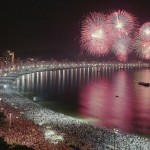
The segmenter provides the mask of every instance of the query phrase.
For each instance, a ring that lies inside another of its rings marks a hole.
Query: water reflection
[[[95,68],[93,72],[92,72],[93,68],[88,67],[90,68],[84,68],[66,69],[58,70],[42,72],[38,72],[30,74],[24,75],[19,79],[16,81],[18,91],[22,93],[32,93],[32,95],[36,96],[38,100],[58,101],[69,102],[75,105],[78,105],[78,92],[79,88],[87,82],[92,78],[94,78],[94,71],[97,74],[97,70],[96,72]]]
[[[96,81],[92,81],[87,84],[83,89],[80,94],[80,111],[83,116],[96,118],[97,122],[95,123],[99,126],[104,126],[110,128],[118,128],[123,131],[143,134],[150,135],[150,89],[141,86],[136,83],[140,81],[150,82],[149,73],[150,75],[150,70],[145,70],[134,72],[134,73],[122,70],[114,74],[110,80],[107,79],[109,73],[108,74],[108,70],[106,70],[101,72],[103,77]],[[134,78],[135,74],[138,76]]]
[[[150,69],[136,69],[128,68],[124,69],[115,67],[88,67],[86,68],[64,69],[60,70],[40,72],[24,75],[19,79],[17,79],[16,84],[18,91],[22,93],[27,93],[37,97],[37,102],[44,102],[44,106],[49,107],[53,110],[67,114],[71,115],[78,114],[78,115],[92,118],[96,119],[95,124],[99,126],[105,126],[111,128],[118,128],[123,131],[146,134],[150,135],[150,88],[138,85],[138,81],[149,82],[150,84]]]

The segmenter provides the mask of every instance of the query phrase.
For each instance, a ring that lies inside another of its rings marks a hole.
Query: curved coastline
[[[20,95],[14,92],[12,88],[12,84],[13,80],[9,83],[5,82],[8,84],[8,89],[1,88],[0,93],[2,95],[3,95],[4,102],[14,107],[14,108],[18,108],[22,110],[22,112],[21,112],[26,118],[31,120],[40,125],[43,129],[43,135],[45,131],[47,127],[48,127],[53,130],[58,132],[61,136],[63,141],[68,145],[73,145],[78,146],[85,149],[95,149],[93,150],[103,149],[107,147],[110,147],[114,149],[121,149],[123,150],[129,148],[127,149],[137,150],[143,148],[141,149],[149,150],[150,144],[150,139],[131,134],[127,134],[119,132],[114,132],[114,131],[103,128],[98,128],[89,124],[89,123],[76,119],[73,118],[60,113],[55,113],[55,112],[43,107],[42,106],[31,101],[27,98]],[[13,77],[14,81],[18,77],[28,73],[30,72],[26,72],[17,74],[13,73],[12,72],[9,76],[5,76],[6,80],[11,77]],[[2,87],[5,83],[1,85]],[[53,69],[51,70],[55,70],[57,69]]]

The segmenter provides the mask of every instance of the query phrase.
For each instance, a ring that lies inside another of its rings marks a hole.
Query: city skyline
[[[1,29],[0,44],[0,50],[1,52],[9,49],[14,51],[16,56],[23,58],[32,57],[36,57],[44,59],[49,59],[53,58],[58,59],[79,59],[80,55],[82,58],[91,58],[95,59],[95,56],[88,56],[87,54],[81,56],[81,49],[79,43],[80,39],[80,35],[81,25],[82,21],[89,12],[97,11],[100,12],[109,13],[113,11],[118,9],[125,10],[137,17],[140,26],[144,23],[148,21],[150,17],[149,12],[149,5],[148,0],[141,1],[136,1],[104,0],[99,1],[97,0],[92,1],[92,0],[83,1],[75,0],[61,0],[63,1],[55,0],[35,1],[36,0],[27,1],[23,1],[16,0],[12,1],[0,1],[0,15],[1,21],[0,25]],[[115,58],[112,53],[108,55],[109,56],[101,57],[102,60],[110,60]],[[130,59],[135,59],[134,54],[131,54]]]

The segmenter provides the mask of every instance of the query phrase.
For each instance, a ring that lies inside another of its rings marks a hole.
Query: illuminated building
[[[3,52],[3,56],[2,57],[5,65],[7,66],[11,65],[12,67],[14,64],[14,52],[10,51],[11,50],[7,50]]]

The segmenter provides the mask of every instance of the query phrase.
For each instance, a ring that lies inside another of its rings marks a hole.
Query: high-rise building
[[[14,64],[14,52],[10,51],[11,50],[7,50],[3,52],[3,57],[2,55],[4,63],[6,66],[10,66],[8,65],[13,66]]]
[[[14,52],[10,52],[11,60],[11,64],[13,67],[14,63]]]

